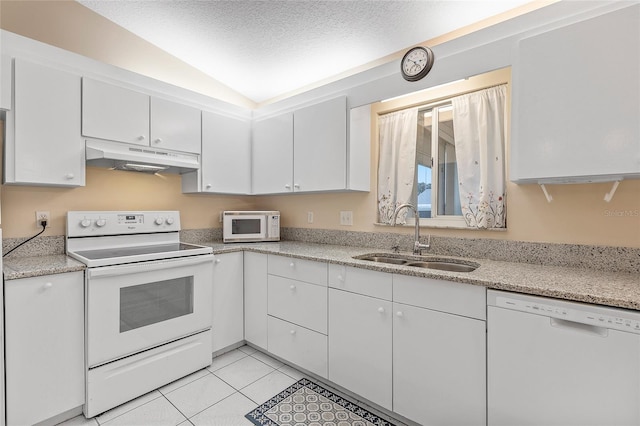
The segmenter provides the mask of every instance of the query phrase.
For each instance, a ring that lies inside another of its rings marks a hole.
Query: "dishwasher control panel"
[[[612,308],[604,308],[597,306],[582,305],[578,303],[559,301],[544,298],[523,296],[517,295],[516,297],[502,296],[496,296],[494,306],[556,318],[594,326],[640,334],[640,312],[635,312]]]

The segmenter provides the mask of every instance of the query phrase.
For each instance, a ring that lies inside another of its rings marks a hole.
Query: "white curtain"
[[[506,86],[502,85],[453,98],[453,120],[462,212],[467,226],[484,229],[506,227],[505,178],[505,136]]]
[[[379,148],[378,195],[379,222],[390,224],[395,208],[399,205],[410,201],[413,190],[415,175],[417,125],[417,108],[412,108],[383,115],[379,117]],[[402,209],[395,223],[402,224],[406,222],[407,209]]]

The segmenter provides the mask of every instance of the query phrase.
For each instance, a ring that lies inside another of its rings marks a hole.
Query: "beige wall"
[[[70,189],[1,185],[3,238],[30,236],[36,232],[35,210],[49,210],[52,215],[52,223],[45,235],[63,235],[65,213],[69,210],[130,209],[136,210],[176,209],[181,211],[184,229],[219,227],[218,218],[219,211],[229,209],[281,209],[283,226],[362,231],[414,232],[412,228],[390,228],[376,225],[376,194],[377,144],[374,139],[372,143],[371,193],[343,193],[249,197],[242,196],[187,195],[181,193],[179,176],[169,175],[164,179],[154,176],[92,168],[87,169],[87,187]],[[610,190],[611,184],[557,185],[547,187],[555,199],[549,204],[538,186],[509,184],[507,189],[508,231],[485,231],[434,229],[422,230],[437,235],[464,237],[635,247],[640,247],[640,181],[622,181],[611,203],[603,202],[603,195]],[[224,99],[224,92],[215,81],[205,77],[120,28],[101,18],[74,2],[12,2],[0,1],[0,26],[5,29],[144,74],[186,87],[177,81],[183,79],[192,85],[193,90]],[[340,210],[351,210],[354,214],[354,226],[348,227],[339,225]],[[307,224],[308,211],[314,212],[314,224]],[[157,73],[167,73],[167,78],[159,78]]]

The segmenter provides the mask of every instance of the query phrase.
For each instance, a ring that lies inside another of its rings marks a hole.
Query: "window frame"
[[[478,91],[506,83],[507,89],[507,111],[505,119],[507,123],[507,129],[510,129],[511,76],[511,67],[506,67],[497,70],[491,71],[467,78],[420,90],[416,92],[382,101],[372,104],[371,116],[375,126],[375,153],[379,155],[378,117],[392,112],[416,107],[424,109],[450,103],[453,97]],[[437,215],[437,204],[433,203],[434,198],[432,195],[432,213],[435,205],[436,216],[429,218],[419,218],[419,227],[467,229],[474,229],[467,226],[463,216],[443,215]],[[433,164],[437,164],[433,153],[437,152],[437,138],[432,138],[431,152]],[[432,164],[432,193],[437,187],[438,173],[434,173]],[[415,217],[407,217],[405,226],[415,226]],[[510,131],[507,132],[505,152],[508,152]],[[417,196],[413,197],[412,204],[417,202]],[[416,179],[418,171],[418,164],[416,158]],[[431,129],[436,134],[437,129]],[[437,193],[434,200],[437,203]],[[508,169],[508,162],[504,167]],[[504,161],[508,161],[508,155]]]

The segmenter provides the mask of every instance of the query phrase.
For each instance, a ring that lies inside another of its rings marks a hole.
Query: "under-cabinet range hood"
[[[86,139],[86,157],[87,165],[92,166],[105,167],[117,170],[121,170],[151,173],[176,173],[181,174],[197,170],[200,166],[200,160],[198,154],[173,151],[139,145],[97,140]]]

